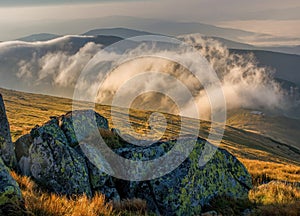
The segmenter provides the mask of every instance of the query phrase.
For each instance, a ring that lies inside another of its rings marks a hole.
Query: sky
[[[91,1],[69,0],[0,0],[0,40],[10,40],[31,34],[36,33],[46,32],[58,34],[75,34],[82,33],[90,29],[92,26],[86,26],[82,20],[95,20],[103,17],[116,16],[129,16],[154,19],[169,20],[180,22],[198,22],[211,24],[223,27],[236,28],[254,32],[271,34],[280,37],[300,37],[300,0],[254,0],[250,1],[242,0],[156,0],[137,1],[139,0],[89,0]],[[71,28],[69,23],[73,23],[79,22],[76,27]]]

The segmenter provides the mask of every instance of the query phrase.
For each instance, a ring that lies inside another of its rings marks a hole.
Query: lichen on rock
[[[116,173],[126,175],[130,170],[124,169],[118,160],[113,165],[102,154],[106,151],[99,151],[98,146],[84,141],[91,141],[98,142],[99,140],[90,137],[102,135],[96,130],[103,129],[101,133],[110,136],[115,134],[108,131],[108,120],[91,110],[72,111],[60,117],[56,117],[40,127],[34,128],[30,134],[31,139],[23,138],[17,146],[23,147],[17,153],[19,164],[30,164],[30,175],[41,185],[56,193],[69,195],[85,193],[90,196],[98,191],[105,194],[108,199],[114,200],[132,198],[140,198],[146,200],[150,210],[163,215],[193,215],[201,213],[203,206],[208,205],[210,201],[216,197],[223,196],[239,199],[246,199],[249,190],[252,186],[250,174],[238,159],[225,150],[217,148],[203,139],[186,137],[180,139],[181,147],[176,146],[177,140],[168,140],[160,141],[148,146],[138,146],[128,143],[119,137],[111,139],[103,138],[104,141],[115,142],[121,141],[117,144],[109,143],[116,148],[111,150],[119,156],[132,161],[145,161],[157,159],[165,155],[170,151],[176,149],[175,153],[169,160],[163,161],[156,167],[150,167],[144,170],[136,169],[136,176],[148,177],[150,170],[160,173],[168,170],[170,166],[178,160],[183,161],[178,167],[159,177],[145,181],[127,181],[114,177]],[[185,145],[190,147],[192,143],[194,147],[191,152],[185,158]],[[203,155],[208,160],[203,166],[199,162]],[[29,161],[24,160],[28,154]],[[23,158],[22,163],[19,161]],[[206,154],[212,152],[213,154]]]
[[[6,206],[10,205],[15,206],[13,205],[21,206],[23,205],[23,201],[21,193],[19,186],[15,180],[12,177],[9,172],[9,170],[5,165],[2,159],[0,157],[0,215],[4,215],[7,213],[3,212],[3,209],[7,209]]]
[[[248,190],[252,187],[250,175],[244,166],[232,155],[225,150],[219,149],[202,139],[198,138],[194,148],[190,155],[181,165],[171,172],[159,178],[154,179],[147,182],[131,182],[122,190],[122,194],[129,198],[138,197],[147,200],[149,205],[150,209],[163,215],[193,215],[201,213],[202,207],[215,197],[220,196],[227,196],[239,199],[247,199]],[[138,154],[130,153],[131,159],[137,159],[142,160],[153,159],[153,146],[144,149],[143,154]],[[216,151],[212,158],[203,166],[199,166],[199,160],[205,144],[208,151]],[[157,157],[161,157],[160,148],[157,146]],[[184,139],[187,145],[195,140]],[[121,155],[129,149],[120,149]],[[163,145],[169,144],[173,146],[173,142],[161,143]],[[137,153],[141,148],[137,147]],[[135,149],[131,149],[132,152],[136,152]]]
[[[81,194],[85,193],[89,196],[93,195],[92,194],[89,181],[89,174],[86,165],[85,160],[73,149],[67,145],[63,143],[58,139],[54,139],[52,135],[44,132],[39,136],[34,138],[34,141],[29,151],[31,165],[30,170],[33,177],[39,184],[47,188],[49,190],[61,194],[71,195],[76,194]]]
[[[12,169],[16,169],[17,167],[17,162],[14,150],[14,146],[12,142],[11,137],[9,123],[7,117],[3,99],[1,93],[0,95],[0,155],[2,158],[5,165]]]
[[[70,112],[65,115],[61,116],[59,119],[60,121],[61,129],[64,133],[67,139],[70,146],[73,147],[77,145],[83,139],[88,135],[90,134],[93,129],[95,129],[95,127],[99,128],[108,129],[108,123],[107,119],[106,119],[97,113],[92,110],[75,110],[77,111]]]

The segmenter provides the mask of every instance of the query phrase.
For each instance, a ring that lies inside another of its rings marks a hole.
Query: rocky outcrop
[[[85,160],[88,168],[91,190],[94,192],[99,192],[106,195],[104,196],[109,200],[120,200],[120,197],[112,177],[102,170],[106,170],[105,166],[109,166],[109,164],[104,164],[107,162],[99,160],[94,160],[100,162],[97,166],[93,163],[91,162],[89,158],[94,157],[100,157],[94,153],[96,152],[91,146],[82,144],[81,145],[76,147],[76,151],[80,153]],[[84,149],[84,152],[81,150]]]
[[[13,143],[12,143],[9,125],[7,118],[6,112],[2,96],[0,93],[0,156],[2,157],[4,164],[10,168],[11,168],[15,169],[17,166]]]
[[[33,140],[30,134],[26,134],[18,139],[14,144],[15,144],[15,148],[16,158],[18,163],[19,169],[23,175],[30,176],[31,174],[30,170],[29,157],[29,149],[33,142]]]
[[[11,176],[9,172],[9,170],[5,165],[2,159],[0,157],[0,215],[7,215],[11,208],[18,206],[18,208],[22,208],[23,204],[23,202],[21,192],[19,187],[17,183]]]
[[[145,182],[123,182],[118,190],[121,190],[120,194],[126,198],[138,197],[146,200],[151,209],[163,215],[194,215],[200,213],[202,206],[207,205],[210,200],[218,196],[227,196],[242,199],[246,199],[248,195],[248,191],[252,186],[251,177],[244,166],[232,155],[225,150],[218,149],[204,140],[199,138],[193,150],[187,159],[177,168],[171,172],[159,178]],[[161,156],[161,148],[170,150],[173,146],[174,140],[153,145],[147,148],[142,147],[118,149],[118,151],[123,157],[138,160],[151,160]],[[204,148],[206,144],[206,150],[215,152],[211,160],[203,166],[199,165],[200,156]],[[188,145],[194,139],[185,138],[183,141]],[[122,184],[127,186],[123,188]]]
[[[64,115],[59,118],[61,129],[64,133],[70,146],[73,147],[77,145],[78,145],[78,140],[84,139],[87,134],[89,134],[90,130],[97,126],[99,128],[108,129],[108,123],[107,119],[106,119],[97,113],[91,110],[75,110],[77,111],[70,112],[65,115]],[[77,128],[76,134],[75,135],[74,126]],[[94,122],[96,122],[96,125],[95,124]]]
[[[251,177],[244,166],[235,157],[225,150],[216,148],[202,139],[198,138],[191,154],[175,169],[169,173],[153,180],[143,181],[128,181],[117,179],[107,174],[106,170],[110,169],[110,165],[94,147],[77,140],[85,137],[93,126],[108,132],[105,135],[114,136],[118,134],[109,131],[107,119],[91,110],[69,112],[62,117],[54,117],[43,126],[34,128],[29,135],[22,136],[15,144],[18,162],[23,173],[32,176],[39,184],[56,193],[69,195],[85,193],[91,196],[94,192],[101,192],[109,199],[114,200],[132,198],[140,198],[146,200],[150,210],[163,215],[189,215],[200,214],[203,206],[208,205],[211,200],[218,196],[227,196],[235,198],[247,198],[248,191],[251,187]],[[121,145],[116,143],[117,148],[113,149],[115,153],[129,160],[142,161],[152,160],[161,157],[174,147],[176,140],[163,141],[155,143],[150,146],[136,146],[126,142],[119,137],[112,137],[109,142],[115,142],[122,140]],[[204,166],[200,165],[199,160],[205,146],[207,152],[214,152],[213,156]],[[194,139],[186,137],[179,142],[189,145]],[[148,170],[142,170],[136,175],[147,175]],[[161,169],[167,168],[170,164],[160,164]],[[79,126],[75,134],[73,123]],[[121,169],[116,171],[125,173],[129,170]],[[174,160],[179,159],[175,156]]]
[[[50,134],[44,132],[33,138],[34,140],[29,150],[29,157],[30,171],[32,176],[36,181],[38,183],[51,191],[61,194],[71,195],[74,194],[82,194],[84,193],[91,197],[92,194],[89,182],[89,176],[85,161],[75,150],[61,141],[55,138]]]
[[[119,196],[113,184],[112,178],[105,173],[97,169],[87,158],[82,152],[77,139],[80,139],[88,134],[90,129],[95,126],[104,129],[108,129],[108,123],[105,118],[91,110],[81,110],[70,112],[65,115],[58,117],[52,117],[48,122],[41,126],[37,126],[31,130],[30,134],[25,135],[19,138],[15,143],[16,155],[19,167],[23,175],[31,176],[39,185],[54,193],[69,195],[80,194],[84,193],[92,197],[93,191],[101,192],[105,194],[108,199],[119,199]],[[75,135],[74,124],[80,124],[80,129]],[[92,124],[95,120],[96,125]]]

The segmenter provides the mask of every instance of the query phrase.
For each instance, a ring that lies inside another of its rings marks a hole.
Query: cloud
[[[112,58],[107,57],[113,54],[104,52],[98,58],[103,60],[103,71],[100,67],[90,81],[88,77],[84,77],[85,85],[78,85],[82,99],[87,98],[93,99],[96,90],[98,94],[97,97],[97,102],[111,105],[115,99],[117,92],[121,91],[122,97],[116,98],[119,100],[117,104],[121,106],[128,106],[127,102],[131,100],[133,94],[136,96],[135,102],[129,105],[137,109],[148,109],[153,110],[157,109],[173,113],[178,114],[178,107],[183,108],[183,112],[188,114],[192,100],[196,101],[197,106],[201,112],[200,118],[204,118],[209,119],[211,112],[211,105],[212,99],[217,109],[223,109],[222,100],[217,88],[219,86],[214,82],[210,83],[212,79],[212,75],[198,64],[193,68],[193,62],[201,62],[199,55],[189,50],[171,50],[165,49],[158,44],[150,46],[139,46],[127,54],[128,59],[133,58],[135,59],[118,66],[106,76],[103,75],[106,68],[111,66]],[[273,109],[284,109],[288,108],[288,103],[285,92],[281,88],[279,84],[273,79],[272,73],[265,68],[258,67],[255,59],[253,55],[248,55],[230,54],[227,48],[217,41],[210,39],[205,39],[196,34],[194,35],[186,35],[179,38],[196,47],[201,54],[206,58],[216,72],[220,80],[222,89],[228,109],[243,108],[275,110]],[[171,59],[183,59],[199,74],[201,78],[200,82],[184,67],[169,61],[164,58],[156,58],[150,57],[136,58],[135,55],[148,56],[150,55],[167,56]],[[194,98],[189,98],[187,94],[178,86],[177,81],[181,82],[188,90]],[[171,75],[175,80],[161,75],[162,73]],[[170,95],[173,95],[177,101],[170,102]],[[165,98],[154,92],[154,90],[165,95]],[[152,75],[143,75],[144,72],[154,73]],[[102,83],[101,88],[99,88],[101,81]],[[210,92],[209,98],[207,92]]]
[[[73,91],[72,87],[80,72],[88,61],[100,50],[103,45],[94,43],[97,38],[90,36],[66,36],[43,42],[31,42],[13,41],[0,43],[0,85],[7,88],[11,88],[23,91],[35,92],[70,97]]]
[[[37,83],[41,83],[45,82],[47,83],[51,82],[53,86],[68,87],[73,87],[80,73],[89,60],[103,47],[92,42],[89,42],[79,49],[75,54],[71,55],[67,53],[62,51],[50,52],[39,58],[38,59],[36,53],[33,53],[32,59],[29,62],[22,60],[18,63],[19,69],[17,77],[21,79],[29,79],[33,82]]]
[[[201,118],[209,118],[211,110],[211,99],[221,109],[222,105],[218,91],[210,73],[205,70],[204,64],[199,57],[199,53],[206,58],[217,74],[219,78],[228,109],[240,108],[265,109],[284,109],[288,107],[286,94],[272,77],[271,73],[265,68],[258,67],[253,55],[230,54],[227,48],[217,41],[195,34],[180,36],[179,39],[197,48],[197,54],[188,49],[175,50],[158,43],[134,45],[132,50],[125,53],[128,58],[142,56],[122,63],[112,61],[116,58],[120,57],[120,53],[112,49],[103,49],[103,45],[89,41],[90,37],[72,36],[67,36],[44,42],[37,42],[29,43],[16,41],[0,43],[0,84],[9,83],[9,87],[25,91],[72,97],[75,86],[82,94],[82,99],[90,99],[105,104],[111,104],[117,92],[122,88],[122,95],[118,104],[125,104],[129,101],[131,96],[139,91],[144,93],[136,96],[135,100],[129,106],[140,109],[153,109],[178,114],[180,107],[187,116],[194,100],[201,113]],[[183,59],[201,78],[200,83],[186,67],[159,56],[166,56],[170,59]],[[81,76],[88,63],[96,59],[100,60],[92,72],[85,76]],[[105,71],[111,67],[115,68],[106,76]],[[156,57],[149,57],[149,54],[155,54]],[[149,75],[144,75],[145,72],[153,72]],[[176,97],[176,101],[172,101],[172,97]],[[208,89],[210,93],[210,99],[207,93]]]

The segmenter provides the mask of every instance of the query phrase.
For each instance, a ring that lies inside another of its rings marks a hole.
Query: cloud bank
[[[93,37],[77,36],[66,36],[49,41],[28,43],[16,41],[0,43],[0,85],[9,88],[25,91],[72,97],[75,85],[87,94],[86,98],[90,98],[90,92],[99,90],[96,100],[101,103],[110,104],[119,88],[127,82],[129,77],[133,77],[147,71],[163,72],[171,75],[184,84],[190,92],[201,112],[201,118],[209,118],[210,110],[210,100],[218,101],[218,95],[212,98],[208,98],[204,86],[184,67],[165,59],[155,58],[139,58],[118,66],[105,77],[100,68],[97,74],[78,83],[78,79],[86,64],[103,48],[103,44],[88,41]],[[268,109],[283,109],[287,107],[286,94],[274,80],[271,73],[265,68],[258,67],[253,55],[230,54],[227,48],[217,41],[195,34],[180,36],[179,39],[195,47],[208,61],[216,72],[220,80],[228,109],[241,108],[239,107],[257,109],[261,108]],[[188,113],[190,99],[185,97],[172,79],[167,78],[159,79],[154,76],[141,77],[126,89],[128,95],[137,88],[149,93],[138,96],[132,104],[133,108],[158,110],[178,114],[178,104],[174,103],[168,95],[175,92]],[[150,51],[158,54],[163,53],[171,57],[179,56],[190,61],[198,61],[197,57],[187,51],[179,53],[163,48],[158,44],[152,44],[151,48],[147,46],[139,46],[127,54],[139,54],[144,55]],[[102,55],[103,61],[119,54],[112,50]],[[202,80],[209,79],[210,75],[199,68],[195,68],[201,72]],[[166,93],[166,95],[155,93],[152,89]],[[210,91],[214,92],[214,85],[209,85]],[[102,81],[102,88],[98,89]]]

